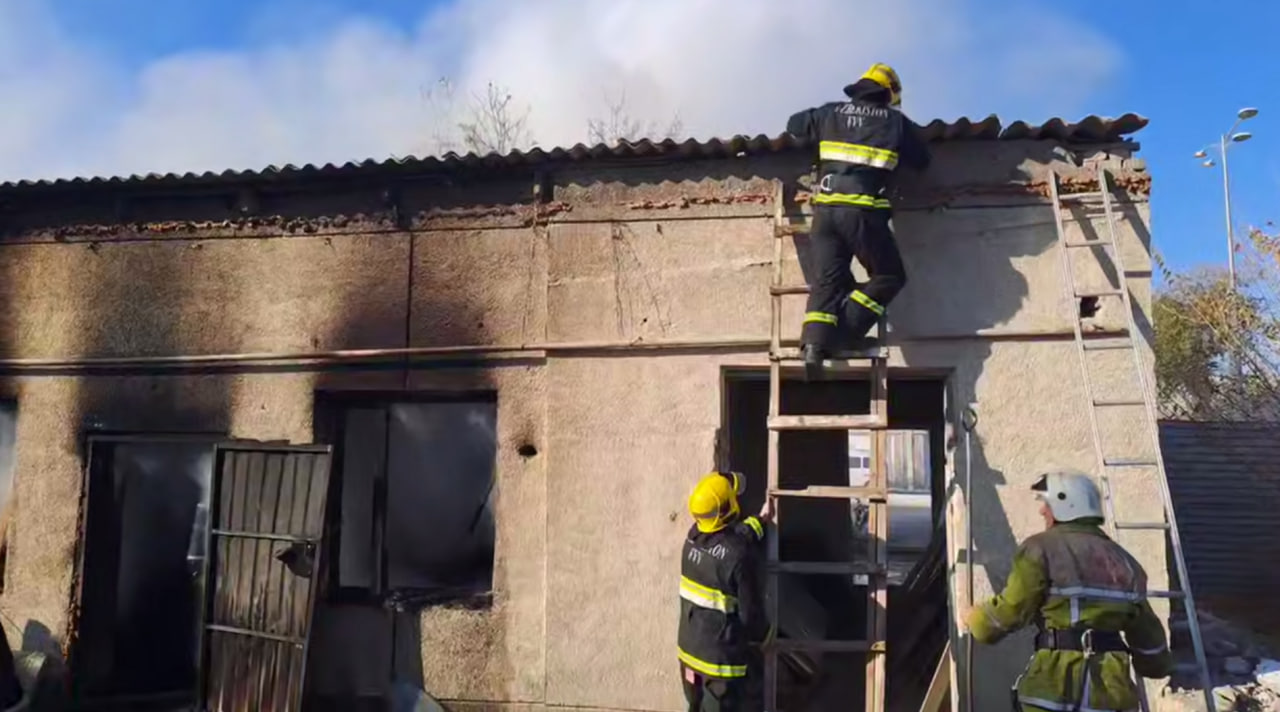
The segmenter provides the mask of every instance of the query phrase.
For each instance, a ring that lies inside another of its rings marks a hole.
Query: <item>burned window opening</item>
[[[0,400],[0,593],[4,592],[8,557],[10,528],[12,517],[10,505],[13,488],[13,477],[15,465],[16,446],[17,402],[13,400]]]
[[[485,606],[492,587],[495,532],[492,507],[496,457],[496,399],[490,394],[438,397],[362,397],[322,396],[318,425],[335,444],[337,469],[330,493],[337,506],[330,507],[328,588],[331,601],[346,603],[377,603],[400,611],[467,600]]]
[[[86,472],[87,499],[81,567],[77,634],[70,660],[76,698],[89,705],[120,704],[144,710],[150,703],[161,706],[195,699],[198,676],[201,612],[209,488],[216,437],[132,435],[89,439]]]
[[[1100,312],[1101,306],[1099,297],[1095,296],[1087,296],[1085,297],[1080,297],[1078,301],[1078,315],[1080,319],[1089,319],[1094,317]]]
[[[944,383],[940,380],[892,379],[889,388],[890,426],[899,442],[889,444],[890,494],[889,521],[890,584],[888,611],[889,663],[889,700],[891,708],[916,709],[930,679],[926,673],[922,683],[903,671],[926,670],[931,674],[946,642],[948,603],[940,521],[945,472]],[[780,578],[780,637],[859,640],[867,637],[867,586],[854,577],[835,575],[785,575]],[[729,371],[725,383],[724,429],[728,432],[729,466],[747,475],[747,486],[742,505],[744,511],[756,511],[762,506],[766,481],[768,380],[756,371]],[[789,498],[778,504],[783,525],[779,544],[782,561],[833,562],[848,561],[852,550],[865,559],[857,512],[842,501]],[[848,709],[851,698],[857,710],[865,697],[864,656],[856,654],[787,655],[780,658],[780,708]],[[780,453],[780,486],[855,485],[872,453],[858,453],[856,432],[783,432]],[[818,383],[786,380],[781,391],[783,414],[845,414],[869,412],[870,386],[866,380],[830,380]]]

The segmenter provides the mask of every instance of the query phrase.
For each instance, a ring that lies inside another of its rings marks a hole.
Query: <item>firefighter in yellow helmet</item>
[[[1038,628],[1033,656],[1012,690],[1015,710],[1056,712],[1139,709],[1139,700],[1129,666],[1142,677],[1161,678],[1172,673],[1173,662],[1163,628],[1146,599],[1148,575],[1133,557],[1100,530],[1104,520],[1099,491],[1091,478],[1080,472],[1050,472],[1041,476],[1032,488],[1040,502],[1046,530],[1025,540],[1015,552],[1012,569],[1003,591],[969,611],[965,622],[975,641],[988,645],[1033,622]]]
[[[739,502],[746,482],[740,473],[711,472],[697,483],[687,502],[694,521],[683,547],[680,585],[681,613],[678,634],[678,657],[689,712],[732,712],[756,707],[757,696],[748,690],[748,682],[758,677],[750,645],[765,640],[769,628],[765,616],[760,585],[760,553],[771,511],[767,500],[759,516],[742,517]]]
[[[843,88],[848,99],[797,112],[788,121],[786,132],[819,144],[819,179],[813,193],[813,224],[809,238],[813,264],[810,292],[801,337],[803,357],[809,379],[821,375],[823,362],[842,341],[850,344],[864,338],[906,283],[906,273],[890,226],[891,204],[887,194],[889,178],[902,163],[916,170],[925,170],[931,159],[918,127],[900,111],[902,86],[895,69],[877,62],[858,81]],[[855,256],[869,274],[867,284],[856,284],[849,265]]]

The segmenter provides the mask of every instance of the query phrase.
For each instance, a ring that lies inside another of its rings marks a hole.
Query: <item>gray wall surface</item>
[[[1263,423],[1165,422],[1160,423],[1162,450],[1194,596],[1198,604],[1212,609],[1216,614],[1253,623],[1260,630],[1280,633],[1280,616],[1268,606],[1252,604],[1280,587],[1280,571],[1274,563],[1280,559],[1277,516],[1280,511],[1280,425]]]
[[[460,707],[501,705],[632,710],[682,710],[675,655],[678,562],[688,488],[714,464],[724,368],[766,366],[774,179],[793,185],[808,169],[808,155],[786,154],[670,164],[578,164],[557,168],[537,181],[524,173],[405,184],[397,210],[388,209],[378,180],[265,186],[247,219],[224,189],[133,196],[120,216],[110,195],[35,199],[10,223],[30,226],[0,246],[0,359],[310,352],[391,347],[477,346],[467,362],[436,368],[320,369],[309,362],[224,369],[152,365],[125,371],[9,367],[0,394],[18,398],[16,515],[3,609],[18,625],[37,620],[65,641],[74,576],[81,469],[78,436],[85,422],[116,429],[197,429],[259,439],[311,440],[315,389],[496,390],[497,398],[494,602],[482,608],[436,607],[420,616],[422,679],[429,692]],[[1050,140],[936,143],[935,168],[923,179],[906,181],[895,223],[911,281],[890,312],[891,367],[946,375],[951,403],[978,403],[974,487],[976,587],[983,596],[1002,585],[1016,543],[1040,527],[1028,488],[1038,472],[1053,466],[1094,467],[1050,206],[1043,192],[1050,161],[1086,190],[1090,173]],[[1146,174],[1119,147],[1078,150],[1073,158],[1102,160],[1126,180],[1117,228],[1131,269],[1126,282],[1145,315],[1150,295]],[[978,709],[1001,709],[1030,648],[1026,635],[978,653]],[[1154,481],[1140,475],[1121,488],[1128,520],[1159,516]],[[1153,587],[1164,587],[1163,542],[1139,532],[1125,541],[1148,570]],[[1113,446],[1140,456],[1143,431],[1131,413],[1103,426]],[[1100,386],[1119,396],[1133,387],[1128,364],[1099,352]],[[800,282],[804,236],[785,242],[786,280]],[[1093,236],[1101,227],[1096,208],[1067,223],[1071,238]],[[1116,299],[1091,324],[1100,330],[1124,323]],[[802,298],[786,303],[786,335],[798,335]],[[1075,269],[1094,284],[1105,275],[1085,255]],[[537,456],[520,456],[524,444],[536,445]],[[1149,364],[1149,334],[1140,337]]]

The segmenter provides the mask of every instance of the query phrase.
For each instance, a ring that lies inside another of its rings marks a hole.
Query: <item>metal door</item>
[[[330,446],[267,445],[259,443],[222,443],[216,449],[209,515],[210,523],[206,563],[201,675],[201,708],[213,712],[296,712],[301,706],[308,643],[316,596],[331,457]]]

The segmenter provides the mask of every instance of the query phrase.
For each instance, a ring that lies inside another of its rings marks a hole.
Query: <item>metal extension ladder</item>
[[[1184,607],[1208,712],[1216,712],[1207,662],[1159,442],[1155,396],[1135,341],[1138,331],[1116,228],[1116,219],[1107,169],[1098,165],[1096,190],[1089,192],[1062,194],[1058,172],[1051,171],[1049,181],[1066,296],[1074,313],[1074,336],[1080,366],[1109,533],[1114,537],[1121,530],[1161,530],[1166,532],[1174,556],[1179,589],[1147,592],[1151,598],[1181,599]],[[1117,521],[1110,477],[1112,472],[1156,469],[1166,521],[1154,522]],[[1140,408],[1150,439],[1155,458],[1118,458],[1105,454],[1098,421],[1099,408]],[[1089,352],[1126,350],[1130,352],[1143,399],[1109,399],[1096,396],[1090,375]],[[1086,340],[1078,307],[1078,299],[1119,296],[1126,314],[1127,328],[1123,336]],[[1120,286],[1085,292],[1078,288],[1069,251],[1080,248],[1099,248],[1099,255],[1107,255],[1107,247]],[[1068,242],[1064,220],[1064,203],[1101,200],[1108,236]],[[1137,680],[1144,710],[1150,710],[1142,680]]]
[[[779,621],[779,575],[784,573],[865,576],[867,583],[867,634],[864,640],[810,640],[777,638],[763,646],[765,667],[764,684],[764,710],[777,712],[778,662],[780,652],[860,652],[866,654],[866,712],[884,712],[886,701],[887,576],[888,493],[885,462],[887,418],[887,349],[882,346],[835,354],[827,363],[828,370],[869,362],[871,381],[871,414],[858,415],[781,415],[781,388],[784,368],[797,371],[802,365],[800,348],[782,348],[782,296],[808,294],[808,286],[783,284],[783,241],[786,236],[809,231],[805,224],[790,224],[785,211],[782,181],[776,183],[773,267],[771,289],[770,388],[769,394],[767,495],[775,513],[775,530],[769,539],[767,565],[768,615],[776,628]],[[857,498],[869,502],[866,561],[830,562],[782,562],[779,557],[780,499],[788,497],[826,498],[851,502]],[[808,486],[802,489],[781,489],[779,482],[779,448],[782,431],[842,430],[872,430],[872,462],[868,486]]]

